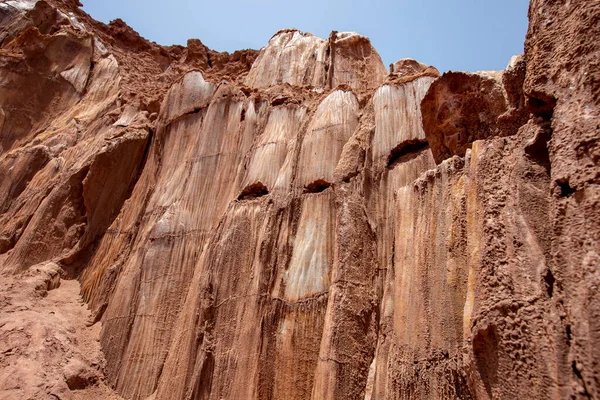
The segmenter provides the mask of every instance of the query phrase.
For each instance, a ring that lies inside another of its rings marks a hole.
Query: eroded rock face
[[[409,76],[424,73],[427,69],[431,68],[435,69],[435,67],[428,66],[413,59],[407,58],[403,58],[390,65],[390,73],[399,76]]]
[[[423,125],[437,163],[454,155],[464,156],[466,149],[470,147],[472,142],[496,136],[508,136],[515,135],[520,127],[527,121],[528,111],[525,107],[525,98],[523,92],[523,84],[525,77],[525,59],[520,55],[512,58],[505,71],[484,71],[475,73],[451,72],[444,73],[431,87],[422,101]]]
[[[593,398],[598,395],[596,278],[599,260],[598,121],[598,45],[593,34],[600,10],[594,3],[565,5],[533,0],[525,55],[513,58],[504,72],[444,73],[409,59],[398,60],[388,74],[368,39],[357,34],[333,32],[327,40],[294,30],[279,31],[260,52],[215,53],[195,39],[182,46],[163,47],[146,41],[119,19],[107,26],[94,21],[70,1],[8,2],[0,8],[0,77],[3,81],[0,113],[0,270],[14,282],[40,272],[46,278],[32,283],[38,296],[60,299],[61,279],[77,279],[92,315],[89,322],[99,334],[104,357],[64,356],[53,386],[22,392],[78,398],[189,399],[426,399]],[[25,369],[10,366],[14,357],[43,357],[29,350],[0,357],[0,390],[8,394]],[[0,327],[21,349],[32,343]],[[31,307],[49,303],[36,299]]]
[[[264,88],[275,85],[287,83],[296,86],[302,86],[325,87],[327,80],[327,69],[329,65],[328,42],[313,35],[295,30],[284,30],[277,33],[271,38],[267,47],[263,48],[246,79],[246,84],[251,87]]]
[[[87,82],[90,70],[92,51],[92,37],[88,35],[79,35],[66,30],[51,36],[42,35],[36,28],[30,28],[3,48],[0,80],[2,84],[0,94],[0,107],[2,111],[2,136],[0,151],[5,152],[21,145],[20,141],[30,132],[38,130],[48,123],[49,119],[70,109],[76,104]]]
[[[600,393],[600,372],[597,367],[598,351],[596,335],[600,310],[598,302],[598,256],[600,252],[600,209],[598,205],[599,183],[598,179],[600,94],[599,68],[600,56],[598,38],[600,27],[595,22],[600,14],[600,5],[595,3],[566,5],[536,0],[531,3],[529,28],[525,44],[526,76],[524,87],[528,106],[539,121],[541,135],[536,138],[541,143],[547,138],[551,193],[550,218],[552,231],[549,263],[555,290],[553,294],[561,323],[555,326],[556,334],[561,340],[557,348],[562,373],[557,380],[561,396],[598,397]],[[535,151],[536,158],[546,157],[546,153]]]
[[[379,86],[385,79],[388,73],[383,64],[378,54],[370,43],[369,39],[354,32],[333,32],[327,41],[309,34],[294,30],[282,30],[274,35],[269,41],[269,45],[262,49],[256,61],[253,65],[245,81],[246,85],[256,88],[263,88],[283,84],[289,84],[293,86],[304,86],[318,89],[329,88],[335,88],[340,85],[347,85],[356,90],[373,89]]]
[[[436,161],[440,162],[454,154],[464,156],[466,150],[473,141],[501,135],[497,122],[499,116],[507,110],[506,100],[497,74],[453,72],[447,72],[436,82],[427,94],[422,103],[422,111],[425,116],[424,123],[424,128],[428,135],[428,140],[432,147]]]

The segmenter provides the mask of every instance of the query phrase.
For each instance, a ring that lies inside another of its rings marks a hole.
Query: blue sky
[[[238,49],[264,47],[275,32],[283,28],[295,28],[326,38],[332,30],[343,31],[355,31],[370,38],[386,66],[401,58],[410,57],[427,64],[436,66],[440,71],[455,70],[471,71],[504,69],[512,55],[522,53],[527,24],[528,0],[362,0],[308,0],[296,1],[274,0],[214,0],[210,1],[172,0],[82,0],[84,10],[96,19],[107,23],[111,20],[121,18],[147,39],[164,45],[185,44],[188,38],[198,38],[211,49],[231,52]]]

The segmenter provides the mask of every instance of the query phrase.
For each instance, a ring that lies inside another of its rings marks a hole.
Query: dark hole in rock
[[[242,109],[241,114],[240,121],[244,121],[245,119],[246,114],[246,110],[244,109]]]
[[[537,133],[534,138],[527,143],[525,147],[525,153],[535,162],[540,165],[544,167],[549,174],[550,172],[550,163],[549,154],[548,150],[547,143],[551,136],[551,129],[548,122],[547,126],[542,127],[542,130]]]
[[[322,192],[328,188],[331,187],[331,183],[321,179],[319,179],[305,186],[304,191],[304,193],[318,193]]]
[[[211,353],[207,353],[201,367],[200,373],[199,377],[197,377],[193,387],[192,398],[197,399],[206,399],[210,397],[210,393],[212,385],[215,365],[215,361],[214,357]]]
[[[274,106],[281,105],[285,103],[288,99],[288,97],[283,95],[278,95],[280,96],[276,96],[271,102],[271,105]]]
[[[491,325],[488,325],[484,328],[478,330],[473,339],[473,350],[477,366],[487,392],[491,399],[493,387],[497,384],[498,378],[498,340],[495,327]]]
[[[344,177],[343,180],[344,183],[349,183],[351,179],[359,175],[359,171],[357,170],[355,170]]]
[[[542,93],[535,93],[530,96],[527,100],[528,107],[533,114],[544,119],[549,120],[552,118],[553,112],[556,105],[556,100],[552,97]]]
[[[552,297],[554,288],[555,280],[551,270],[548,270],[544,276],[544,280],[546,287],[547,292],[549,297]]]
[[[66,377],[65,381],[67,385],[70,390],[81,390],[93,385],[97,383],[98,377],[89,371],[83,369],[70,374]]]
[[[203,109],[198,107],[196,108],[195,108],[187,113],[189,115],[198,114]]]
[[[576,360],[572,360],[572,369],[577,378],[582,382],[583,388],[583,393],[580,393],[586,398],[591,399],[592,397],[589,392],[586,386],[586,382],[582,374],[582,372],[579,368],[577,364],[578,364]]]
[[[420,151],[429,146],[427,140],[415,139],[413,140],[403,142],[392,149],[388,158],[387,167],[391,168],[395,167],[399,163],[407,161],[413,158],[420,153]]]
[[[263,196],[269,194],[269,192],[266,186],[260,182],[257,182],[250,185],[243,189],[243,190],[238,197],[238,200],[243,200],[255,198]]]
[[[568,180],[557,180],[557,185],[558,185],[560,189],[560,193],[561,197],[570,197],[574,192],[575,194],[576,190],[570,186]]]

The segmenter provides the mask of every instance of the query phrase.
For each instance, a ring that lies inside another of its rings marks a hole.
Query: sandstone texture
[[[525,54],[513,57],[504,71],[447,72],[404,58],[386,68],[368,39],[354,32],[333,32],[325,39],[291,29],[278,31],[262,49],[219,53],[190,38],[186,46],[163,46],[146,41],[119,19],[105,26],[85,14],[76,0],[10,0],[0,5],[0,399],[398,399],[592,399],[600,396],[600,10],[598,2],[531,0]]]

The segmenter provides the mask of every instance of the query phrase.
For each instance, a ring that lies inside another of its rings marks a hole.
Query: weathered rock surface
[[[17,1],[0,3],[0,267],[4,287],[0,307],[0,397],[28,398],[239,399],[436,399],[595,398],[600,396],[598,270],[600,263],[600,120],[599,6],[593,2],[566,3],[532,0],[525,55],[513,58],[504,72],[444,73],[413,60],[401,59],[387,71],[367,38],[351,32],[333,32],[327,40],[294,30],[280,30],[262,50],[216,53],[194,38],[186,46],[165,47],[146,41],[119,19],[106,26],[93,20],[73,0]],[[78,284],[89,311],[77,303]]]
[[[424,73],[429,70],[435,74],[434,70],[437,71],[436,67],[428,66],[413,59],[407,58],[403,58],[390,65],[390,74],[395,75],[401,77],[406,77],[410,76]]]
[[[356,90],[373,89],[378,87],[385,79],[388,73],[377,53],[370,43],[369,39],[354,32],[333,32],[327,41],[309,34],[294,30],[281,30],[270,39],[268,46],[263,49],[249,73],[245,82],[248,86],[256,88],[266,88],[287,83],[293,86],[308,87],[320,89],[327,88],[335,88],[340,85],[347,85]]]
[[[527,112],[524,107],[523,86],[525,75],[524,62],[520,56],[512,60],[506,71],[500,72],[485,71],[476,73],[454,72],[446,72],[434,83],[422,102],[423,126],[437,163],[454,155],[464,157],[466,150],[474,141],[497,136],[508,136],[516,134],[518,129],[527,121]]]

